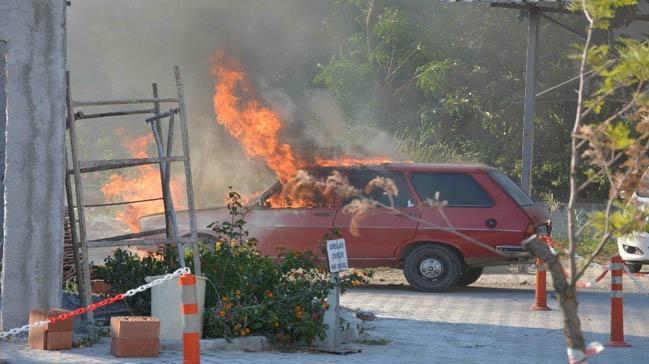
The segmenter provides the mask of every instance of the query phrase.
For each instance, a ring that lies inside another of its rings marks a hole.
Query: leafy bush
[[[242,218],[240,196],[235,192],[230,191],[228,205],[231,215],[231,221],[222,223],[214,229],[221,235],[213,249],[203,247],[201,259],[204,274],[214,286],[216,292],[211,292],[206,295],[206,310],[204,322],[204,334],[208,337],[229,337],[246,336],[252,334],[264,335],[281,343],[285,343],[301,341],[309,343],[318,338],[322,338],[326,328],[321,320],[327,307],[326,297],[331,286],[329,275],[322,268],[321,263],[313,252],[302,252],[280,251],[280,260],[276,263],[266,256],[262,256],[256,248],[256,242],[244,229],[245,222]],[[340,278],[341,291],[351,286],[366,283],[366,274],[362,272],[352,272]]]
[[[134,254],[128,251],[117,249],[112,256],[105,259],[103,266],[98,266],[94,267],[96,277],[103,280],[111,286],[112,293],[123,293],[130,289],[135,288],[145,283],[144,278],[148,276],[155,276],[165,274],[173,270],[177,269],[176,254],[171,248],[165,248],[164,254],[151,254],[145,258],[141,259]],[[148,290],[131,297],[128,297],[125,301],[130,312],[135,315],[150,315],[151,292]]]
[[[209,282],[206,291],[204,323],[204,336],[209,337],[235,337],[253,335],[263,335],[280,343],[311,342],[317,338],[323,338],[326,327],[322,320],[325,311],[328,307],[326,298],[331,285],[329,274],[323,269],[321,261],[311,252],[293,252],[283,250],[279,252],[281,259],[275,263],[271,258],[261,255],[256,246],[256,240],[249,237],[244,228],[243,210],[238,193],[230,191],[228,207],[231,219],[213,227],[220,237],[214,245],[204,244],[200,246],[202,272]],[[115,294],[144,284],[144,277],[165,274],[178,268],[177,253],[174,247],[168,245],[161,254],[152,254],[142,259],[127,251],[117,250],[112,257],[107,258],[103,267],[96,267],[96,275],[110,284]],[[131,313],[138,315],[150,315],[150,290],[126,299]],[[352,286],[367,283],[367,278],[372,273],[361,271],[351,271],[340,275],[339,282],[342,292]],[[192,268],[191,250],[186,250],[188,265]],[[338,231],[333,231],[332,236],[339,236]],[[329,239],[327,234],[321,243]]]

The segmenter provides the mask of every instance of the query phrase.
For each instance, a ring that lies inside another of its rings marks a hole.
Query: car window
[[[514,199],[519,206],[530,206],[535,204],[529,195],[517,184],[503,173],[499,171],[490,171],[488,174],[503,188],[512,199]]]
[[[364,190],[368,183],[376,177],[382,177],[391,179],[395,184],[397,188],[397,196],[393,197],[394,207],[399,208],[411,207],[414,206],[414,201],[410,193],[406,179],[401,173],[395,172],[389,172],[365,170],[351,170],[346,173],[350,183],[359,190]],[[390,200],[383,189],[379,188],[375,188],[371,193],[364,195],[384,205],[390,206]],[[346,205],[350,199],[344,202]]]
[[[436,192],[439,192],[439,200],[448,202],[448,206],[465,207],[488,207],[493,205],[493,201],[477,181],[471,176],[466,174],[450,173],[414,173],[412,176],[412,182],[417,192],[422,199],[435,199]]]
[[[264,208],[330,208],[335,205],[335,195],[332,194],[327,196],[323,195],[321,191],[302,189],[296,189],[296,194],[288,193],[278,181],[260,197],[260,203],[259,207]],[[327,171],[323,171],[319,170],[315,172],[310,172],[311,175],[318,179],[325,180]]]

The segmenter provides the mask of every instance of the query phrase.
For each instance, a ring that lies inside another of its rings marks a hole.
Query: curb
[[[201,351],[219,350],[220,351],[237,351],[260,352],[265,350],[269,346],[267,338],[262,336],[249,336],[230,339],[221,338],[213,339],[204,339],[200,340],[200,345]],[[160,340],[160,347],[161,351],[182,351],[183,346],[181,340]]]

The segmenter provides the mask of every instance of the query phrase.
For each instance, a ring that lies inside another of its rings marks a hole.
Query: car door
[[[394,259],[393,254],[397,246],[413,238],[417,228],[417,221],[407,216],[418,216],[419,214],[404,174],[398,172],[366,169],[358,170],[351,169],[345,173],[351,184],[362,191],[371,180],[377,177],[385,177],[394,181],[398,190],[398,194],[394,199],[394,207],[402,213],[401,215],[381,209],[374,209],[370,215],[357,222],[358,236],[353,235],[350,229],[352,222],[352,216],[344,212],[340,209],[336,215],[334,222],[334,226],[340,229],[346,244],[349,259],[352,264],[358,267],[383,265],[387,260]],[[381,189],[375,189],[371,192],[364,195],[386,205],[390,205],[389,199]],[[343,201],[341,208],[351,201]]]
[[[487,251],[461,237],[444,230],[449,227],[474,239],[496,247],[497,245],[520,244],[522,234],[528,225],[528,220],[523,212],[503,195],[492,193],[488,193],[484,186],[490,179],[485,175],[467,173],[423,172],[416,172],[411,175],[412,184],[422,200],[430,199],[434,200],[437,192],[440,200],[447,204],[443,208],[423,207],[421,211],[421,218],[430,224],[420,223],[418,235],[436,240],[452,242],[461,247],[465,255],[473,256],[490,255]]]
[[[264,197],[262,203],[246,215],[247,227],[251,234],[259,240],[260,251],[265,255],[274,257],[278,255],[280,248],[298,252],[311,251],[319,256],[324,256],[320,244],[324,235],[331,232],[336,212],[336,202],[335,198],[315,203],[308,203],[289,206],[288,204],[277,203],[281,188],[277,189]],[[267,201],[275,201],[273,204]]]

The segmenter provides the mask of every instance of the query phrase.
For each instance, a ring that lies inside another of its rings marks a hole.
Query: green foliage
[[[326,327],[322,321],[323,313],[329,307],[326,298],[332,284],[330,275],[323,269],[323,264],[313,252],[294,252],[281,250],[277,262],[259,253],[254,238],[249,238],[245,226],[240,194],[230,190],[228,204],[231,218],[214,227],[221,237],[214,245],[201,245],[201,268],[209,283],[206,291],[204,323],[204,336],[209,337],[224,337],[228,338],[252,335],[263,335],[283,344],[302,342],[310,343],[317,338],[322,338]],[[162,254],[152,254],[142,259],[127,251],[116,250],[113,256],[106,259],[104,266],[95,267],[97,276],[109,283],[116,294],[143,284],[145,277],[165,274],[177,269],[177,254],[174,248],[168,246]],[[146,291],[127,299],[129,309],[133,315],[150,315],[151,291]],[[372,272],[351,271],[340,275],[339,284],[342,293],[351,287],[366,283]],[[186,251],[186,256],[191,268],[191,251]],[[333,230],[333,236],[338,236],[339,232]]]
[[[144,277],[163,275],[171,271],[176,269],[177,265],[175,258],[176,254],[169,254],[157,255],[151,254],[143,259],[138,258],[136,255],[128,251],[117,249],[112,256],[105,259],[103,266],[98,266],[94,267],[97,278],[102,279],[110,285],[113,293],[122,293],[146,283]],[[134,315],[150,315],[151,292],[148,290],[131,297],[128,297],[125,301],[130,312]]]
[[[526,24],[513,12],[504,10],[495,12],[479,4],[463,7],[422,0],[375,0],[376,21],[371,29],[366,29],[368,1],[332,1],[332,14],[325,19],[334,48],[329,62],[320,66],[314,82],[329,89],[343,107],[350,127],[371,124],[397,135],[400,149],[409,159],[424,162],[479,162],[499,167],[512,177],[520,175],[521,126],[524,77]],[[551,192],[559,199],[565,199],[569,154],[570,124],[574,117],[574,93],[567,86],[539,98],[536,110],[534,185],[535,193]],[[543,90],[573,77],[577,72],[576,63],[567,56],[574,40],[552,24],[542,24],[541,34],[554,41],[544,45],[537,67],[544,71],[537,73],[539,90]],[[580,24],[576,17],[560,16],[562,22],[575,26]],[[600,185],[585,191],[590,195],[601,196]],[[372,36],[373,46],[368,46],[368,34]]]
[[[568,7],[574,11],[585,11],[592,20],[595,29],[608,29],[611,21],[614,17],[618,8],[636,5],[638,1],[636,0],[583,0],[579,1],[570,1]]]
[[[242,233],[245,222],[242,218],[238,194],[231,192],[229,206],[232,219],[241,223],[237,226],[225,222],[216,228],[222,235],[222,239],[216,242],[214,247],[203,247],[201,259],[204,274],[212,284],[213,290],[206,295],[206,310],[204,324],[204,332],[207,337],[230,337],[245,336],[253,334],[264,335],[280,343],[304,342],[311,343],[315,338],[323,338],[325,327],[321,319],[327,306],[326,297],[331,286],[330,277],[322,268],[322,262],[311,252],[302,252],[280,251],[278,263],[260,254],[256,247],[254,239],[247,239],[247,233]],[[340,278],[341,290],[366,282],[366,274],[362,272],[352,272]]]

